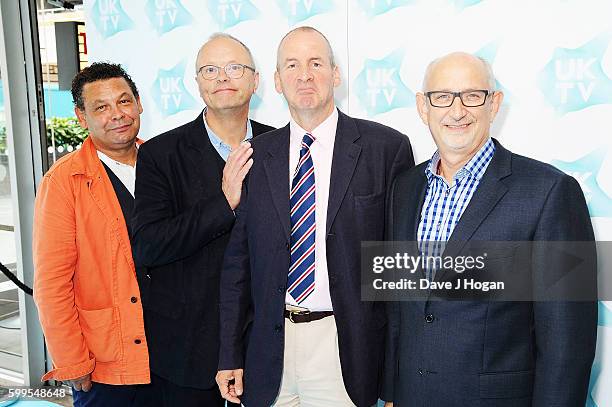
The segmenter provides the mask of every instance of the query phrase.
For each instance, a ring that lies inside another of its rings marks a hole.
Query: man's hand
[[[229,154],[227,161],[223,170],[222,185],[222,190],[232,210],[234,210],[238,205],[240,201],[242,188],[242,183],[253,163],[253,159],[251,157],[253,150],[249,142],[244,142]]]
[[[91,374],[87,374],[87,375],[74,379],[66,381],[67,385],[68,384],[76,390],[78,391],[82,391],[87,392],[91,389],[92,385],[91,378]]]
[[[233,370],[222,370],[217,372],[216,380],[221,394],[223,398],[230,402],[240,404],[240,400],[239,398],[243,392],[243,369],[237,369]]]

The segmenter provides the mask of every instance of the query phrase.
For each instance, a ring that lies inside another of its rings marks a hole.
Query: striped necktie
[[[314,137],[307,132],[303,137],[298,164],[292,182],[290,194],[291,244],[290,266],[288,277],[288,291],[298,304],[302,303],[314,290],[315,284],[315,178],[313,161],[311,156],[310,147],[314,141]]]

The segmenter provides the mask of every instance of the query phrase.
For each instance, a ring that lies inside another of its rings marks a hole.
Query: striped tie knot
[[[309,133],[305,133],[303,138],[302,141],[302,148],[307,147],[305,148],[309,148],[315,140],[314,136],[313,135]]]

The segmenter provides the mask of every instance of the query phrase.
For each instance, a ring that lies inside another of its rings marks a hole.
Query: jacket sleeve
[[[536,355],[535,378],[532,405],[537,406],[553,406],[566,407],[584,405],[586,401],[591,367],[595,353],[597,329],[597,301],[548,301],[534,302],[534,315]],[[547,242],[594,242],[594,237],[586,202],[578,184],[572,177],[563,176],[552,188],[549,193],[533,240]],[[551,250],[543,250],[546,244],[540,246],[536,244],[533,251],[532,264],[534,274],[567,267],[567,264],[555,263],[555,256],[551,256]],[[593,261],[581,277],[591,292],[596,292],[596,261]],[[597,256],[594,244],[586,246],[589,253],[582,253],[591,256]]]
[[[399,332],[399,307],[397,301],[385,301],[385,307],[388,321],[387,325],[381,390],[379,395],[382,400],[387,401],[393,401],[394,384],[397,373],[397,351]],[[391,180],[386,199],[385,224],[385,241],[393,241],[394,237],[393,228],[394,224],[393,209],[393,198],[397,175],[413,167],[414,165],[414,157],[408,137],[402,136],[405,138],[401,142],[394,159],[391,170]]]
[[[236,223],[232,231],[229,243],[225,253],[220,286],[220,337],[219,370],[229,370],[244,368],[245,331],[248,321],[251,302],[251,293],[250,266],[247,230],[247,217],[248,195],[240,203],[236,211]]]
[[[73,280],[77,256],[74,203],[66,191],[48,175],[43,178],[35,202],[33,239],[34,275],[34,300],[37,306],[41,325],[53,360],[54,369],[44,375],[42,380],[68,380],[81,377],[93,371],[96,360],[91,356],[83,336],[75,303]]]
[[[397,350],[400,326],[399,305],[396,301],[385,301],[385,308],[388,322],[386,328],[385,346],[381,388],[379,398],[385,401],[393,401],[395,379],[397,375]],[[387,202],[385,214],[385,241],[393,241],[395,236],[394,231],[394,207],[393,203],[394,199],[394,192],[397,182],[397,176],[393,181],[387,197]],[[384,294],[389,295],[389,293]]]
[[[212,196],[200,199],[194,205],[180,213],[175,213],[174,207],[176,198],[173,193],[170,174],[158,164],[145,143],[140,149],[138,155],[132,241],[134,259],[137,266],[153,267],[171,263],[192,255],[212,240],[222,235],[230,230],[235,220],[234,214],[221,190]]]
[[[410,142],[407,136],[402,134],[403,139],[400,144],[395,155],[391,170],[389,184],[391,186],[396,176],[401,173],[415,166],[415,163],[413,153]],[[392,190],[389,186],[388,190]]]

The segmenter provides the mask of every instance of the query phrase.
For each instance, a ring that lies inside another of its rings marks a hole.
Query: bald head
[[[302,26],[294,29],[288,32],[281,40],[278,47],[277,52],[277,71],[279,67],[281,60],[281,54],[282,48],[287,40],[291,39],[295,34],[300,33],[312,33],[321,37],[325,42],[328,51],[329,61],[332,67],[335,67],[335,61],[333,51],[331,45],[326,37],[318,30],[312,27],[308,26]]]
[[[205,54],[209,51],[220,47],[234,49],[236,53],[241,54],[246,57],[249,65],[255,67],[254,59],[250,50],[242,41],[231,35],[224,33],[214,33],[209,38],[200,48],[197,54],[195,67],[196,71],[201,67],[200,62]]]
[[[472,71],[476,75],[484,79],[488,85],[488,90],[495,90],[496,85],[496,81],[490,64],[484,59],[465,52],[454,52],[438,58],[432,61],[427,67],[423,82],[423,91],[426,92],[432,90],[432,78],[442,75],[451,70],[456,69],[463,69]],[[454,89],[464,88],[459,86]]]

